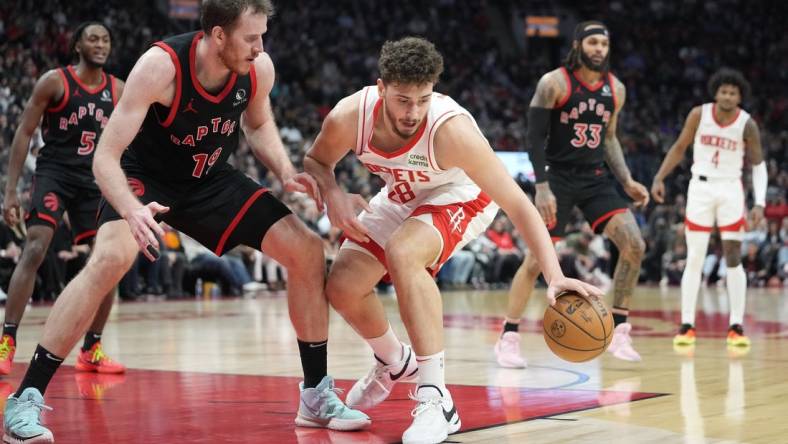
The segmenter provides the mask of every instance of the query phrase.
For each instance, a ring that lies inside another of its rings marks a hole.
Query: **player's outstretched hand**
[[[316,203],[318,211],[322,212],[324,208],[324,204],[317,183],[313,177],[307,173],[298,173],[288,179],[284,180],[283,185],[284,189],[289,192],[300,192],[308,194]]]
[[[627,194],[634,200],[636,207],[644,207],[648,204],[649,200],[649,193],[645,186],[634,180],[632,180],[625,184],[624,185],[624,189]]]
[[[159,224],[154,219],[155,215],[169,211],[169,207],[166,207],[154,201],[149,203],[134,210],[127,214],[125,218],[136,241],[137,241],[140,251],[152,262],[156,260],[159,255],[158,251],[159,245],[156,235],[163,237],[165,233]]]
[[[20,222],[20,205],[16,191],[5,192],[3,204],[3,216],[6,223],[9,227],[14,227]]]
[[[369,241],[367,228],[361,223],[357,216],[357,209],[363,209],[371,213],[372,209],[364,198],[358,194],[349,194],[342,191],[338,191],[332,195],[327,197],[327,204],[328,210],[327,214],[332,225],[342,230],[345,236],[359,242],[367,242]]]
[[[573,291],[583,296],[597,299],[604,296],[604,292],[596,287],[576,279],[562,277],[553,280],[550,284],[547,290],[546,296],[549,304],[554,305],[556,301],[556,295],[557,295],[564,291]]]
[[[664,199],[665,189],[664,182],[661,180],[655,179],[652,183],[651,190],[651,194],[654,199],[654,201],[660,204],[664,203]]]

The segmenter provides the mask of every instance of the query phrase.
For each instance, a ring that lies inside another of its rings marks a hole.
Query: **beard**
[[[580,57],[581,61],[584,66],[589,69],[596,72],[604,72],[608,70],[608,60],[609,55],[604,58],[602,62],[596,64],[584,51],[580,51]]]
[[[393,124],[393,130],[399,137],[403,139],[407,139],[411,137],[415,134],[418,129],[418,125],[416,126],[416,130],[409,134],[401,132],[397,125],[398,120],[389,111],[386,106],[384,101],[384,111],[389,119]]]

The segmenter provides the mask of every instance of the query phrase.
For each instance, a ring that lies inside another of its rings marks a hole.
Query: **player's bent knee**
[[[122,248],[99,248],[94,250],[85,268],[86,272],[98,275],[103,279],[114,278],[118,279],[124,275],[132,265],[133,261],[137,256],[137,251],[128,251]]]
[[[24,262],[30,262],[36,264],[40,264],[43,260],[47,250],[48,246],[45,242],[39,239],[28,240],[25,246],[23,251],[21,261]]]
[[[322,270],[325,264],[322,240],[318,235],[310,230],[305,229],[302,233],[292,239],[292,243],[288,249],[280,252],[280,257],[276,258],[282,265],[290,271],[296,271],[302,269],[311,270],[318,266]]]
[[[524,267],[526,273],[530,276],[534,277],[538,276],[541,272],[539,265],[535,257],[530,254],[528,254],[525,259],[522,266]]]

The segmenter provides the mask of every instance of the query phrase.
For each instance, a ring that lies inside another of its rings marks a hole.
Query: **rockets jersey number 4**
[[[450,97],[439,93],[433,93],[429,110],[425,119],[409,143],[394,152],[386,152],[375,147],[372,142],[374,124],[383,106],[383,99],[379,97],[377,86],[368,86],[363,89],[360,95],[358,130],[355,151],[359,159],[368,170],[382,178],[385,182],[384,190],[390,203],[416,207],[425,198],[439,188],[446,189],[456,196],[458,201],[474,200],[480,193],[478,186],[459,168],[441,169],[435,160],[434,139],[438,128],[452,116],[467,115],[478,127],[470,114]]]
[[[691,170],[694,176],[701,175],[714,178],[725,178],[736,179],[741,177],[742,171],[745,146],[744,137],[745,126],[750,117],[749,113],[740,109],[734,119],[724,126],[720,124],[715,114],[714,102],[702,105],[700,122],[696,132],[693,147],[693,164]]]

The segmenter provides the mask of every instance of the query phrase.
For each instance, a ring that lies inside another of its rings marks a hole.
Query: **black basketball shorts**
[[[59,179],[49,175],[42,175],[38,173],[34,176],[30,208],[25,217],[25,222],[27,227],[38,225],[49,226],[56,230],[63,217],[64,211],[68,213],[74,244],[87,243],[96,235],[97,225],[96,217],[101,195],[98,188],[77,185],[63,179]]]
[[[603,168],[589,167],[587,171],[579,172],[577,170],[571,171],[554,168],[549,169],[547,175],[549,185],[556,199],[556,224],[548,228],[552,239],[557,240],[565,236],[565,229],[570,217],[573,207],[577,206],[581,211],[595,233],[601,233],[610,219],[617,214],[628,211],[628,202],[616,191],[614,182]]]
[[[171,209],[166,213],[157,215],[157,219],[166,223],[196,240],[219,256],[241,244],[260,250],[266,231],[277,221],[291,213],[289,209],[264,188],[237,170],[228,167],[202,180],[188,189],[179,188],[137,170],[126,169],[130,189],[144,205],[154,201]],[[106,200],[102,199],[99,210],[99,226],[105,222],[122,219]]]

